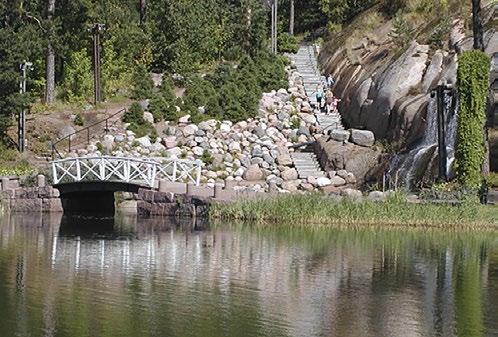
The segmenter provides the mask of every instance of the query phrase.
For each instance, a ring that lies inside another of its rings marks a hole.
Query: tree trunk
[[[292,35],[294,35],[294,31],[295,13],[295,7],[294,0],[290,0],[290,11],[289,28],[289,33]]]
[[[45,99],[45,103],[50,104],[54,103],[55,97],[55,53],[52,44],[50,40],[52,36],[49,36],[49,40],[47,48],[46,61],[46,78]],[[47,20],[50,21],[52,20],[55,10],[55,0],[48,0],[47,15]]]
[[[481,17],[481,0],[472,0],[473,12],[473,25],[474,45],[474,49],[484,51],[484,44],[483,29]]]
[[[145,23],[146,9],[146,0],[140,0],[140,25],[143,25]]]

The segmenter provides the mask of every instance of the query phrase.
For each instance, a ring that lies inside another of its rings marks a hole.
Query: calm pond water
[[[345,229],[314,231],[282,229],[252,229],[247,226],[218,226],[211,230],[193,229],[192,224],[175,225],[165,220],[137,221],[131,218],[104,221],[65,219],[59,217],[35,218],[27,215],[0,218],[0,336],[161,336],[320,336],[357,337],[446,336],[498,336],[498,235],[408,231],[403,230]]]

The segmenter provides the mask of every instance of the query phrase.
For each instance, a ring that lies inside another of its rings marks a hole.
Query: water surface
[[[226,225],[209,230],[191,223],[175,224],[168,220],[136,220],[130,217],[117,220],[71,219],[57,217],[9,216],[0,219],[0,336],[162,336],[336,336],[340,337],[391,336],[498,336],[498,234],[474,234],[431,231],[427,232],[386,229],[342,229],[315,231],[280,229],[258,229],[245,226]]]

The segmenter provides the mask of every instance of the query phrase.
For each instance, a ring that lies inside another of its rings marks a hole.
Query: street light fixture
[[[26,148],[26,109],[22,108],[19,115],[18,120],[18,148],[20,152],[24,152]],[[33,64],[25,60],[20,64],[20,68],[22,75],[20,83],[20,94],[25,94],[26,90],[27,72],[33,68]]]

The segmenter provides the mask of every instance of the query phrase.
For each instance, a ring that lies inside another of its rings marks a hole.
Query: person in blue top
[[[326,79],[327,85],[329,89],[332,88],[332,87],[335,83],[334,78],[333,80],[332,74],[329,74]]]
[[[324,96],[324,92],[323,88],[321,84],[318,84],[315,92],[314,93],[316,97],[318,108],[321,112],[322,110],[322,101]]]

